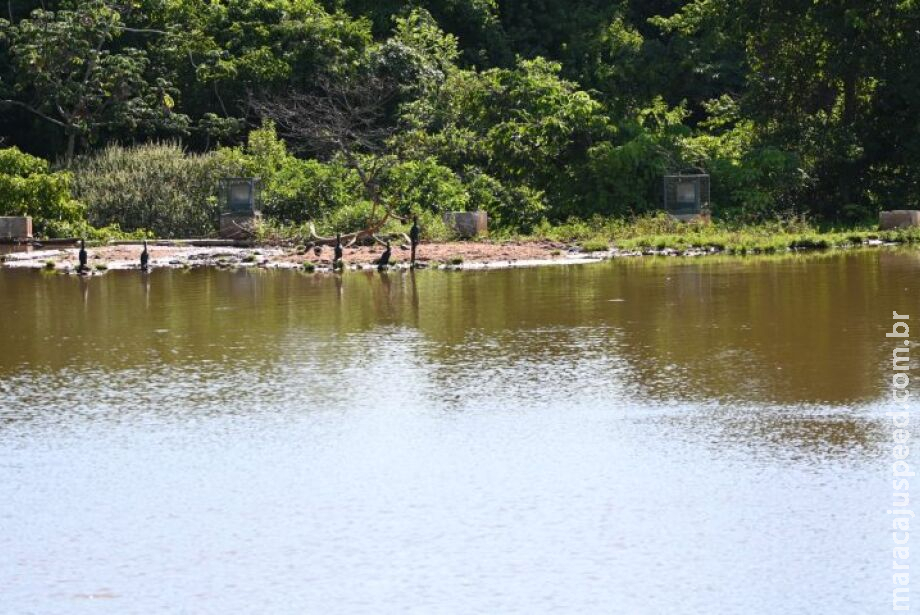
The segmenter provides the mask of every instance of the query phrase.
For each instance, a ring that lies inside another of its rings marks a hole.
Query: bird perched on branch
[[[149,256],[147,244],[147,240],[144,240],[143,245],[143,250],[140,256],[140,264],[141,270],[145,272],[148,271],[149,265]]]
[[[78,265],[77,272],[82,273],[88,270],[88,256],[87,252],[85,248],[85,240],[81,239],[81,246],[78,255]]]
[[[378,270],[384,270],[388,267],[391,254],[390,240],[386,240],[386,248],[377,261]]]

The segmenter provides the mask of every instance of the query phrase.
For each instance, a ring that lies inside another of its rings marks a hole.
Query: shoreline
[[[651,256],[693,258],[722,255],[743,258],[748,256],[714,248],[692,248],[681,250],[671,248],[632,250],[613,248],[601,251],[587,251],[574,244],[549,241],[509,241],[505,242],[462,242],[424,243],[419,246],[416,265],[418,269],[477,270],[597,263],[617,258],[631,258]],[[320,273],[332,271],[332,248],[320,247],[318,254],[311,249],[270,246],[249,247],[168,245],[167,241],[159,242],[149,241],[150,269],[183,269],[205,267],[224,269],[250,268],[304,270]],[[0,268],[49,270],[64,274],[77,274],[78,247],[13,252],[0,256]],[[90,270],[82,275],[100,275],[113,270],[140,270],[139,259],[142,245],[122,243],[88,248]],[[382,252],[382,245],[344,247],[345,270],[364,270],[377,268],[374,262]],[[799,254],[885,247],[897,247],[901,244],[876,240],[857,246],[846,247],[789,249],[772,255]],[[410,252],[407,245],[393,245],[390,269],[408,269]]]

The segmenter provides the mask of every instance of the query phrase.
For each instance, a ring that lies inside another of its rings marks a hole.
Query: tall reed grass
[[[216,228],[218,212],[216,185],[222,171],[218,158],[211,154],[193,154],[185,152],[179,144],[166,142],[129,147],[111,145],[93,155],[78,159],[73,166],[74,196],[87,205],[87,220],[97,228],[117,223],[124,231],[147,230],[161,237],[191,237],[212,235]]]

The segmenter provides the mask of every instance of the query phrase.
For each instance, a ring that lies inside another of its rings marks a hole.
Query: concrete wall
[[[891,211],[884,211],[880,212],[879,228],[882,230],[920,226],[920,210],[893,210]]]
[[[32,221],[31,217],[0,217],[0,239],[28,239],[32,238]]]
[[[463,238],[470,238],[488,233],[488,214],[484,211],[476,211],[474,212],[448,212],[443,215],[443,220],[446,225],[454,230]]]

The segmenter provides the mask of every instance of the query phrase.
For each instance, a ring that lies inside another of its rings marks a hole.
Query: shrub
[[[491,226],[500,229],[512,229],[523,232],[530,232],[541,220],[547,209],[543,193],[525,186],[506,186],[496,179],[473,168],[467,168],[467,189],[469,193],[470,209],[488,211]]]
[[[158,236],[169,237],[185,237],[210,234],[215,230],[218,211],[215,195],[218,178],[226,173],[214,155],[187,154],[177,143],[156,143],[134,147],[110,146],[91,156],[79,158],[74,165],[75,194],[87,204],[89,222],[98,226],[116,224],[129,231],[147,229]]]
[[[83,226],[84,206],[71,196],[72,175],[67,172],[51,172],[47,161],[24,153],[15,147],[0,149],[0,215],[17,216],[32,216],[34,231],[38,236],[67,236],[66,229]]]
[[[331,235],[337,232],[346,233],[365,228],[371,223],[372,202],[367,201],[358,201],[352,204],[342,206],[332,211],[322,220],[320,233]],[[376,216],[380,216],[382,212],[378,209]]]
[[[795,208],[790,205],[794,196],[799,193],[810,183],[802,169],[803,163],[795,153],[761,142],[754,121],[743,119],[737,101],[726,95],[702,104],[709,117],[701,122],[700,127],[708,130],[685,141],[684,145],[694,157],[702,158],[712,177],[713,213],[719,218],[755,222],[767,221],[778,211]]]
[[[407,215],[412,211],[429,211],[439,213],[450,211],[466,211],[469,203],[469,196],[458,176],[450,169],[441,165],[433,157],[422,160],[413,160],[400,163],[387,170],[385,181],[384,199],[392,201],[401,215]]]
[[[328,163],[299,159],[288,152],[283,140],[278,138],[274,125],[270,122],[264,122],[260,128],[250,133],[245,147],[221,147],[215,154],[219,164],[229,175],[261,178],[262,184],[262,209],[265,215],[284,223],[301,223],[305,221],[318,219],[338,208],[361,199],[363,194],[359,178],[355,172],[334,161]]]
[[[429,241],[451,241],[457,239],[457,234],[454,229],[445,224],[440,213],[429,211],[422,211],[417,214],[421,233],[421,239]],[[398,236],[408,234],[411,224],[411,220],[402,220],[392,216],[380,230],[379,235]]]
[[[609,249],[609,245],[607,241],[599,239],[592,240],[588,240],[581,242],[581,248],[587,252],[593,252],[606,251]]]
[[[441,215],[435,212],[423,212],[418,215],[422,239],[430,241],[448,241],[457,239],[457,234],[454,229],[445,224]],[[408,232],[403,228],[403,232]]]
[[[829,240],[815,236],[806,236],[797,238],[790,242],[789,247],[792,249],[828,249],[830,246]]]

